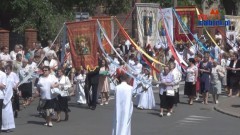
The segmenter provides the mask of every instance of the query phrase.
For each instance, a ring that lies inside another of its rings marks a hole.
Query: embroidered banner
[[[158,34],[157,24],[158,24],[157,16],[159,9],[159,4],[147,3],[136,3],[137,21],[138,39],[141,47],[145,47],[146,45],[150,44],[152,47],[156,45],[157,38]]]
[[[68,37],[70,46],[71,54],[73,62],[73,66],[76,68],[78,68],[81,66],[85,68],[86,69],[92,69],[97,66],[98,66],[97,45],[96,30],[96,20],[88,20],[86,21],[78,22],[74,22],[66,23],[68,33]]]
[[[164,8],[166,9],[162,9],[158,11],[158,19],[157,17],[158,22],[158,26],[157,29],[158,27],[157,37],[158,37],[157,39],[156,48],[161,48],[166,49],[168,47],[166,35],[166,31],[163,26],[163,24],[165,23],[167,31],[168,31],[169,35],[171,40],[173,41],[173,19],[172,8]],[[164,23],[162,22],[164,21]]]
[[[237,16],[225,15],[225,20],[227,20],[225,21],[230,20],[230,25],[228,26],[226,26],[226,32],[227,42],[232,48],[230,49],[234,49],[232,50],[237,51],[236,48],[237,50],[237,45],[236,40],[239,40],[240,38],[240,16]]]
[[[105,32],[111,41],[112,41],[112,37],[113,39],[112,34],[113,36],[112,31],[112,17],[106,16],[102,17],[92,17],[92,19],[96,20],[98,19]],[[111,48],[109,44],[104,37],[102,33],[101,32],[101,37],[103,46],[106,52],[109,54],[111,53]]]
[[[188,29],[193,32],[194,28],[196,13],[195,14],[196,10],[195,7],[177,7],[176,10],[178,14],[181,18],[182,22],[189,28],[184,28],[184,32],[180,27],[178,22],[175,17],[175,40],[177,41],[181,41],[181,40],[185,42],[189,41],[187,40],[189,39],[185,36],[188,36],[192,41],[193,39],[193,38],[191,34],[189,33]]]

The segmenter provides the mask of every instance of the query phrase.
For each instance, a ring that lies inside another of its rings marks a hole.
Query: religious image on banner
[[[76,68],[83,67],[86,69],[93,69],[97,66],[98,66],[97,44],[96,33],[95,34],[96,28],[96,20],[86,20],[88,21],[76,22],[70,22],[66,23],[68,34],[69,43],[70,47],[71,55],[73,63],[73,67]]]
[[[181,15],[181,17],[183,24],[186,24],[184,25],[188,27],[186,28],[187,27],[183,27],[184,31],[179,27],[179,34],[186,34],[184,33],[189,34],[188,28],[189,30],[191,27],[191,16],[187,15]]]
[[[75,38],[75,42],[74,46],[77,54],[80,55],[89,55],[91,51],[90,40],[87,36],[81,35],[82,36],[78,36]]]
[[[151,3],[136,3],[137,21],[137,22],[138,42],[140,43],[139,46],[144,47],[149,44],[150,45],[153,47],[156,43],[157,35],[158,35],[157,26],[158,21],[157,20],[157,16],[159,8],[159,4]]]
[[[230,25],[228,26],[226,26],[226,36],[228,40],[226,40],[227,42],[228,48],[226,48],[230,50],[236,51],[238,50],[238,46],[236,42],[240,42],[240,16],[237,16],[225,15],[225,21],[231,20],[230,21]]]
[[[191,40],[193,40],[193,36],[188,32],[190,31],[194,31],[194,27],[196,15],[196,8],[193,6],[189,7],[176,7],[176,11],[177,13],[180,17],[181,18],[180,21],[183,25],[184,32],[182,29],[176,17],[174,17],[175,19],[175,30],[174,35],[176,43],[177,42],[181,41],[186,42],[190,39]],[[185,27],[186,26],[188,27]]]
[[[153,19],[153,16],[152,11],[150,11],[144,10],[143,13],[143,23],[144,27],[143,25],[144,29],[144,35],[147,36],[151,36],[152,34],[152,25],[153,21],[152,23]]]
[[[172,8],[164,8],[166,9],[159,10],[158,15],[158,19],[157,17],[158,23],[158,32],[157,41],[155,45],[155,46],[157,49],[161,48],[166,49],[168,47],[167,40],[166,35],[167,37],[166,30],[167,30],[171,40],[173,41],[173,21],[172,12]],[[165,23],[165,28],[164,26]]]

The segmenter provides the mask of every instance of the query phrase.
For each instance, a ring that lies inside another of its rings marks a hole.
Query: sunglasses
[[[44,72],[49,70],[43,70]]]

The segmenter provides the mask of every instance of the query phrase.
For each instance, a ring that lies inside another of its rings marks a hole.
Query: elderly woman
[[[159,93],[160,99],[160,117],[164,116],[163,115],[163,109],[167,109],[168,111],[167,116],[171,116],[173,104],[174,104],[174,98],[175,98],[174,94],[170,94],[173,93],[174,93],[173,87],[174,83],[174,77],[172,73],[170,73],[170,69],[167,65],[165,68],[164,66],[164,71],[162,74],[161,72],[159,84],[160,89]]]
[[[210,93],[211,93],[213,97],[213,101],[216,105],[218,103],[218,99],[220,93],[221,95],[221,80],[225,75],[225,73],[224,68],[219,65],[218,64],[216,61],[213,61],[213,65],[211,75],[211,86]]]
[[[60,114],[62,110],[65,114],[65,121],[67,121],[69,117],[68,112],[71,110],[68,107],[68,102],[69,90],[71,87],[71,83],[68,77],[64,75],[64,73],[63,69],[58,69],[58,72],[59,88],[62,92],[62,94],[60,95],[58,95],[59,109],[57,112],[57,121],[59,122],[61,119]]]

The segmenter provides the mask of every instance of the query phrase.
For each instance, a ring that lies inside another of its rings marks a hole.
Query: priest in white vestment
[[[5,96],[3,101],[2,116],[2,125],[1,129],[4,131],[9,132],[10,130],[15,128],[15,124],[13,111],[12,104],[11,100],[13,95],[13,87],[17,87],[15,86],[19,83],[19,79],[16,73],[12,72],[12,66],[6,66],[7,82],[6,89],[4,90]]]
[[[131,118],[133,110],[132,95],[132,93],[133,87],[128,84],[127,85],[128,76],[125,74],[124,76],[123,74],[121,78],[122,82],[116,88],[116,93],[115,97],[116,103],[115,102],[116,106],[114,117],[113,127],[112,131],[112,135],[131,135]]]

